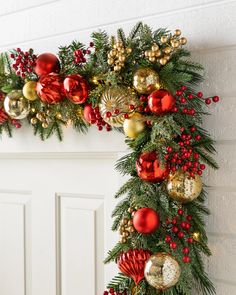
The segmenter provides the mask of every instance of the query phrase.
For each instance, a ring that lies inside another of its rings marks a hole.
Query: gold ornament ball
[[[133,85],[137,92],[141,94],[149,94],[155,90],[156,90],[160,89],[160,85],[159,78],[158,74],[153,70],[149,68],[141,68],[135,72],[133,79]]]
[[[42,127],[46,129],[47,127],[48,129],[48,125],[49,126],[47,122],[43,122],[42,125]]]
[[[16,119],[23,119],[29,114],[30,110],[30,106],[28,101],[23,95],[22,91],[20,90],[13,90],[5,97],[4,104],[4,108],[6,112],[11,118]]]
[[[165,65],[167,63],[167,59],[163,57],[164,58],[161,58],[159,62],[160,62],[161,65]]]
[[[200,176],[198,175],[193,176],[195,177],[190,177],[187,172],[183,172],[182,170],[179,170],[173,174],[170,174],[169,178],[167,182],[167,191],[169,196],[173,199],[182,203],[186,203],[192,201],[198,197],[202,190],[202,181]]]
[[[154,51],[156,51],[160,48],[159,47],[157,44],[153,44],[151,48],[153,52]]]
[[[187,43],[187,39],[185,37],[181,37],[183,38],[180,38],[180,43],[181,45],[185,45]]]
[[[31,101],[33,101],[37,99],[38,98],[37,94],[36,89],[37,82],[33,81],[31,81],[27,82],[24,86],[22,92],[23,90],[23,93],[24,97]]]
[[[162,36],[161,38],[161,42],[164,43],[166,43],[168,41],[168,37],[166,36]]]
[[[38,121],[36,117],[33,117],[33,119],[32,117],[30,121],[31,123],[33,125],[37,124],[37,120]]]
[[[147,261],[145,266],[144,273],[146,279],[149,285],[150,285],[158,290],[163,291],[174,286],[178,281],[181,273],[181,270],[179,265],[177,261],[174,257],[167,253],[160,252],[151,256]]]
[[[132,51],[132,48],[126,48],[127,55],[128,53],[129,55]]]
[[[123,127],[125,135],[130,138],[133,139],[137,138],[139,134],[140,134],[144,131],[145,127],[145,125],[144,120],[142,115],[138,113],[135,113],[131,115],[129,119],[125,119],[124,122]]]
[[[103,93],[101,97],[101,101],[99,105],[100,113],[104,121],[114,127],[122,127],[125,119],[124,117],[124,113],[129,113],[130,111],[129,106],[130,104],[137,105],[138,101],[136,97],[132,92],[131,90],[125,87],[117,86],[111,86],[106,89]],[[118,114],[114,114],[114,113],[116,109],[119,109],[120,113]],[[107,117],[107,112],[109,112],[113,115],[111,117]]]
[[[175,35],[178,36],[180,36],[182,32],[181,31],[180,29],[176,29],[175,31]]]

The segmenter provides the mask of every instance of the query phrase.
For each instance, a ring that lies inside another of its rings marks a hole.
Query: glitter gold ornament
[[[23,95],[22,91],[20,90],[13,90],[5,97],[4,104],[4,108],[6,112],[11,118],[16,119],[22,119],[26,117],[29,113],[30,109],[30,106],[28,101]]]
[[[181,37],[183,38],[180,38],[180,43],[181,45],[185,45],[187,43],[187,39],[185,37]]]
[[[147,261],[145,267],[144,274],[147,281],[149,285],[150,285],[158,290],[163,291],[174,286],[178,281],[181,273],[181,270],[179,265],[177,261],[174,257],[167,253],[165,253],[161,252],[151,256]]]
[[[133,85],[137,92],[141,94],[149,94],[155,90],[159,89],[160,88],[159,77],[157,73],[153,70],[149,68],[141,68],[135,72],[133,79]]]
[[[201,236],[200,232],[193,232],[192,237],[196,242],[199,242],[201,237]]]
[[[33,119],[32,117],[30,121],[31,123],[33,125],[37,124],[37,120],[38,121],[36,117],[33,117]]]
[[[133,113],[130,117],[129,119],[125,119],[123,126],[124,132],[126,136],[133,139],[137,138],[137,136],[141,133],[142,133],[145,128],[145,126],[144,119],[142,115],[138,113]]]
[[[170,174],[167,183],[167,191],[169,196],[173,199],[182,203],[185,203],[190,202],[197,198],[201,192],[202,188],[202,181],[200,176],[198,175],[193,176],[195,177],[190,177],[188,173],[181,170],[179,170],[173,174]]]
[[[29,100],[32,101],[36,100],[38,98],[37,94],[36,89],[37,82],[33,81],[28,81],[24,86],[22,90],[23,92],[24,97]]]
[[[110,125],[116,127],[121,127],[123,126],[124,118],[124,113],[129,113],[130,111],[129,106],[130,104],[135,105],[137,104],[137,99],[133,93],[128,89],[124,87],[116,86],[111,86],[104,91],[101,97],[101,101],[99,105],[100,113],[104,121],[108,123]],[[117,109],[119,110],[119,114],[114,114]],[[108,112],[112,116],[107,116]]]

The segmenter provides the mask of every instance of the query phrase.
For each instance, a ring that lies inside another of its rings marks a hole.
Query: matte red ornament
[[[162,181],[168,176],[168,170],[169,169],[160,167],[159,161],[158,161],[157,157],[156,152],[147,152],[142,154],[139,158],[136,163],[136,168],[138,175],[142,180],[155,183]]]
[[[94,109],[93,109],[91,104],[87,104],[84,108],[84,118],[88,123],[93,124],[96,122],[96,115]]]
[[[88,95],[88,84],[86,80],[81,76],[77,74],[78,75],[70,75],[66,77],[63,83],[64,87],[65,93],[68,99],[72,101],[72,102],[76,104],[80,104],[84,103],[87,99]]]
[[[150,208],[141,208],[136,211],[133,217],[133,225],[137,232],[144,234],[149,234],[153,232],[158,228],[159,224],[159,217],[155,210],[154,210]]]
[[[148,105],[151,112],[158,115],[171,111],[175,103],[175,99],[168,91],[164,90],[157,90],[153,92],[148,96]]]
[[[150,258],[151,254],[149,251],[141,249],[130,249],[129,251],[121,253],[118,259],[118,266],[121,272],[134,280],[135,284],[138,285],[140,281],[144,278],[144,269],[146,261]]]
[[[39,81],[37,83],[36,90],[39,97],[43,102],[50,104],[55,104],[59,102],[63,99],[64,95],[63,84],[63,78],[59,75],[54,73],[50,73],[50,74],[41,77]]]
[[[40,55],[39,55],[36,60],[36,64],[34,70],[36,74],[40,77],[43,75],[46,75],[53,72],[55,73],[59,73],[60,69],[60,63],[58,57],[51,53],[45,53]]]

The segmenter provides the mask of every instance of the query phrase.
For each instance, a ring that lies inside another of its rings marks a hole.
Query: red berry
[[[187,240],[188,243],[192,244],[193,242],[194,241],[192,237],[189,237]]]
[[[108,291],[104,291],[103,294],[104,295],[109,295]]]
[[[199,159],[200,155],[198,153],[194,153],[194,157],[195,159]]]
[[[184,229],[186,228],[186,222],[181,222],[180,227]]]
[[[144,109],[144,112],[147,113],[150,111],[149,107],[147,105]]]
[[[100,124],[98,127],[99,132],[100,131],[104,130],[103,129],[103,128]]]
[[[195,116],[195,112],[196,113],[194,109],[189,109],[188,114],[193,116],[194,114]]]
[[[212,99],[214,103],[215,101],[215,103],[219,101],[219,97],[218,96],[214,96]]]
[[[171,241],[171,237],[170,236],[166,236],[165,238],[165,242],[168,243],[172,242]]]
[[[194,168],[197,168],[199,164],[198,162],[194,162],[193,165]]]
[[[185,104],[186,103],[186,99],[183,97],[181,97],[180,102],[181,104]]]
[[[119,109],[115,109],[114,113],[117,115],[121,112],[120,111]]]
[[[172,108],[172,112],[177,113],[178,112],[178,108],[176,106]]]
[[[178,210],[178,215],[183,215],[184,211],[181,209]]]
[[[144,96],[141,96],[140,99],[141,102],[146,102],[147,100],[148,99]]]
[[[201,140],[201,135],[198,135],[194,138],[198,141]]]
[[[203,93],[202,92],[198,92],[197,95],[197,97],[202,98],[203,97]]]
[[[17,52],[21,52],[21,49],[19,48],[16,49]]]
[[[172,249],[176,249],[177,245],[176,242],[171,242],[170,245],[171,250]]]
[[[200,169],[203,170],[206,168],[205,164],[200,164]]]
[[[183,94],[181,90],[177,90],[176,93],[177,96],[181,96]]]
[[[90,47],[94,47],[94,43],[92,42],[90,42],[89,45]]]
[[[189,222],[190,221],[192,220],[192,215],[187,215],[186,218]]]
[[[173,149],[171,148],[173,147],[168,146],[166,149],[167,152],[170,153],[171,153]]]
[[[15,56],[12,52],[10,55],[11,58],[15,58]]]
[[[127,119],[129,119],[129,114],[125,113],[127,114],[124,114],[124,118]]]
[[[129,104],[129,108],[131,111],[135,109],[135,106],[131,104],[130,106]]]
[[[202,175],[202,170],[198,170],[197,173],[199,176]]]
[[[175,224],[176,226],[177,222],[176,218],[173,218],[172,223],[174,226]]]
[[[187,108],[183,108],[182,111],[182,113],[187,114],[188,111]]]
[[[184,247],[182,250],[183,255],[184,254],[188,254],[190,251],[188,247]]]
[[[188,256],[184,256],[183,259],[184,264],[185,263],[189,263],[190,261],[190,257]]]
[[[189,230],[191,227],[190,223],[186,223],[185,228],[185,229]]]
[[[180,229],[176,226],[175,225],[172,229],[173,234],[174,233],[177,233],[179,230]]]
[[[166,223],[168,226],[171,222],[167,217],[166,222]]]
[[[210,103],[211,105],[211,100],[212,99],[209,98],[205,99],[205,104],[209,105]]]
[[[108,132],[111,131],[111,126],[107,126],[106,129]]]
[[[191,99],[189,100],[193,99],[193,95],[191,94],[189,94],[188,97],[188,99]]]
[[[112,288],[110,288],[109,291],[110,293],[114,293],[114,289]]]
[[[107,113],[106,111],[106,117],[109,118],[112,116],[112,113],[108,111]]]
[[[183,232],[179,232],[178,235],[179,238],[183,238],[184,237],[184,233]]]
[[[184,85],[179,88],[183,91],[187,90],[186,89],[186,85],[185,87]]]

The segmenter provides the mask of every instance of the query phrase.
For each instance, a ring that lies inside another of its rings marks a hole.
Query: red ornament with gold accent
[[[36,90],[39,97],[43,102],[50,104],[55,104],[59,102],[63,99],[64,95],[63,84],[63,78],[58,74],[54,73],[50,73],[50,74],[41,77],[39,81],[37,83]]]
[[[134,280],[134,281],[137,286],[144,277],[144,270],[146,261],[150,258],[151,254],[149,251],[141,249],[130,249],[129,251],[121,253],[118,259],[118,266],[121,272]]]
[[[36,64],[34,70],[36,74],[40,77],[44,75],[46,75],[53,72],[55,73],[59,73],[60,69],[60,63],[58,57],[51,53],[44,53],[40,55],[39,55],[36,60]]]
[[[159,225],[159,217],[156,211],[150,208],[141,208],[136,211],[133,217],[133,225],[137,232],[144,234],[149,234],[155,232]]]
[[[163,181],[168,175],[168,169],[164,167],[164,168],[161,167],[159,162],[155,151],[151,152],[146,152],[142,154],[139,158],[136,163],[136,168],[138,175],[142,180],[155,183]]]
[[[155,114],[160,115],[169,111],[172,109],[175,103],[175,99],[168,91],[161,89],[162,90],[157,90],[151,93],[148,97],[148,105],[151,112]]]
[[[96,115],[94,109],[93,109],[91,104],[87,104],[84,108],[84,115],[83,113],[84,117],[85,121],[86,121],[91,124],[94,124],[96,121]]]
[[[63,83],[66,96],[66,97],[74,103],[76,104],[80,104],[84,103],[87,99],[88,95],[88,84],[85,79],[81,76],[77,74],[78,75],[70,75],[66,77]]]

